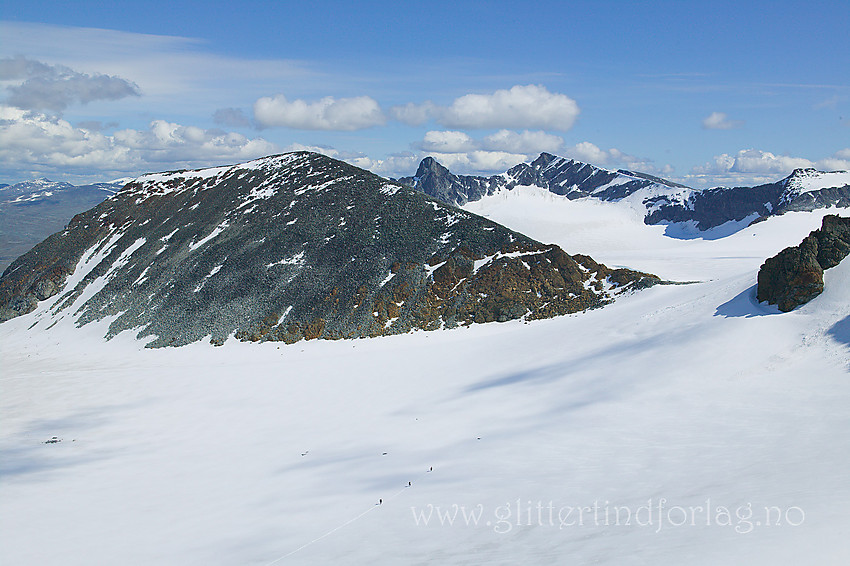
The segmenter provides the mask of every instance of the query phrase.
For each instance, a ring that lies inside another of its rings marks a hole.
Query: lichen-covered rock
[[[824,217],[821,229],[814,231],[797,246],[786,248],[774,257],[767,259],[758,272],[757,297],[759,301],[774,304],[783,312],[787,312],[809,301],[822,293],[824,288],[823,271],[836,265],[850,253],[850,219],[829,215]]]
[[[230,336],[249,341],[356,338],[435,329],[482,322],[544,318],[604,305],[625,289],[636,289],[660,281],[655,276],[627,270],[611,270],[584,256],[570,256],[556,246],[545,245],[488,220],[437,201],[410,188],[317,153],[296,152],[229,167],[148,175],[128,184],[117,195],[73,219],[65,230],[52,236],[13,263],[0,279],[0,321],[34,310],[42,300],[50,307],[39,315],[50,320],[69,315],[80,325],[112,316],[108,336],[132,329],[140,338],[151,337],[150,347],[186,344],[204,339],[219,345]]]

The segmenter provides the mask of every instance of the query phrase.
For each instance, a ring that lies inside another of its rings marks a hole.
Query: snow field
[[[523,202],[482,204],[497,222],[613,266],[623,265],[698,284],[657,287],[620,298],[604,309],[532,323],[513,322],[365,340],[304,342],[293,345],[228,343],[218,349],[202,343],[176,349],[146,350],[126,332],[104,344],[104,322],[74,329],[66,319],[48,331],[27,332],[33,314],[0,325],[0,559],[7,564],[591,564],[844,564],[848,561],[850,433],[850,331],[850,262],[826,272],[826,293],[786,315],[753,301],[755,274],[761,261],[820,226],[821,213],[786,214],[719,240],[674,240],[630,218],[628,209],[579,203],[558,221],[552,205],[516,193]],[[582,524],[563,525],[557,514],[573,507],[636,509],[665,500],[666,507],[726,507],[732,524],[720,525],[694,510],[695,524],[678,525],[678,510],[647,526],[607,524],[585,510]],[[454,510],[482,511],[478,525],[421,520],[427,509]],[[766,506],[781,508],[784,525],[758,525]],[[736,516],[750,504],[750,519]],[[42,444],[54,434],[62,443]]]

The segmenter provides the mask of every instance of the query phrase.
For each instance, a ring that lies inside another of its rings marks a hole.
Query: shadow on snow
[[[750,317],[783,314],[776,306],[759,303],[756,298],[756,285],[753,285],[725,303],[717,307],[714,316],[733,317]]]

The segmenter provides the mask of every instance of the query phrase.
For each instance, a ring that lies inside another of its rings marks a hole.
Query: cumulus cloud
[[[429,101],[420,104],[412,103],[391,107],[387,113],[392,119],[413,126],[421,125],[433,119],[436,123],[449,128],[480,129],[537,128],[548,130],[565,131],[571,129],[580,111],[576,101],[563,94],[550,92],[546,87],[539,85],[516,85],[508,89],[501,89],[489,94],[469,94],[456,98],[449,106],[441,106]]]
[[[727,114],[722,112],[713,112],[702,121],[702,127],[706,129],[725,130],[738,128],[743,125],[743,121],[729,119]]]
[[[615,148],[604,150],[590,142],[582,142],[564,150],[564,155],[568,157],[602,167],[611,168],[623,168],[628,170],[656,175],[669,176],[674,173],[674,169],[669,165],[659,166],[651,159],[632,155]]]
[[[376,101],[368,96],[336,99],[330,96],[311,102],[299,99],[290,101],[282,93],[271,97],[264,97],[257,100],[254,105],[254,118],[261,127],[283,127],[306,130],[321,130],[354,131],[384,124],[386,120],[385,115]]]
[[[478,150],[462,153],[442,153],[432,152],[428,154],[455,173],[468,174],[477,174],[502,172],[520,163],[531,160],[532,156],[507,152]]]
[[[418,126],[423,124],[436,115],[438,108],[434,103],[427,101],[422,104],[409,103],[405,105],[394,106],[389,109],[389,116],[395,120],[411,126]]]
[[[723,154],[714,157],[713,161],[693,169],[694,174],[747,173],[751,174],[783,174],[797,168],[813,167],[813,162],[807,159],[788,156],[776,155],[772,153],[755,149],[739,150],[735,155]]]
[[[503,130],[476,140],[462,131],[428,131],[423,140],[413,145],[423,156],[430,155],[454,171],[461,173],[486,174],[501,172],[519,163],[533,160],[542,152],[549,152],[607,168],[622,168],[655,175],[672,176],[675,170],[669,165],[658,166],[653,160],[632,155],[614,148],[602,149],[590,142],[582,142],[570,147],[564,147],[564,140],[560,137],[541,131],[521,131]]]
[[[443,131],[428,131],[421,142],[412,145],[418,150],[421,157],[430,155],[448,167],[460,173],[491,173],[503,171],[521,162],[533,160],[541,152],[554,152],[563,146],[563,138],[540,131],[526,131],[518,132],[504,129],[482,138],[474,138],[464,132],[451,130]]]
[[[19,56],[0,60],[0,80],[9,81],[23,81],[7,87],[9,94],[5,103],[26,110],[50,110],[60,112],[75,103],[85,104],[99,100],[116,100],[130,96],[140,96],[139,88],[135,83],[117,76],[101,74],[92,75],[81,73],[60,65],[51,65],[38,61]]]
[[[407,152],[392,154],[382,159],[370,157],[363,153],[340,150],[329,146],[317,145],[307,145],[295,142],[285,147],[283,151],[310,151],[323,154],[333,158],[341,160],[384,177],[399,177],[411,175],[416,169],[422,157],[417,154]]]
[[[107,136],[96,130],[76,127],[61,118],[8,106],[0,106],[0,168],[6,171],[45,174],[57,173],[62,174],[97,171],[99,175],[134,174],[156,170],[205,166],[250,159],[277,152],[279,147],[261,138],[250,139],[237,133],[186,126],[162,120],[153,120],[146,130],[124,129]]]
[[[104,130],[118,127],[118,123],[113,121],[105,124],[98,120],[88,120],[86,121],[81,121],[76,123],[76,127],[80,129],[85,130],[96,132]]]
[[[232,127],[250,127],[252,124],[251,120],[247,117],[241,109],[235,108],[223,108],[215,111],[213,115],[213,119],[216,124]]]
[[[563,94],[550,92],[542,85],[517,85],[507,90],[498,90],[491,94],[468,94],[458,98],[447,108],[441,108],[436,111],[438,123],[451,128],[485,129],[492,128],[536,128],[565,131],[572,127],[579,113],[579,107],[575,101]]]
[[[425,135],[419,147],[425,151],[431,152],[450,153],[457,153],[474,150],[479,147],[479,142],[474,141],[468,134],[458,131],[428,131]]]
[[[610,154],[594,144],[590,142],[581,142],[563,151],[566,156],[576,160],[586,162],[597,165],[606,165],[610,159]]]
[[[526,130],[519,132],[503,129],[482,139],[482,148],[489,150],[504,151],[512,153],[527,153],[556,152],[560,150],[564,143],[564,138],[541,131],[530,131]]]
[[[742,185],[758,184],[774,182],[790,174],[794,169],[811,167],[821,170],[850,170],[850,148],[840,150],[831,156],[814,161],[806,158],[775,154],[770,152],[754,149],[743,149],[734,154],[723,154],[715,156],[712,161],[700,166],[694,167],[688,177],[703,184]]]
[[[515,154],[538,154],[542,152],[556,152],[563,146],[563,138],[541,131],[526,131],[518,132],[504,129],[480,139],[474,139],[465,132],[455,131],[428,131],[421,142],[414,144],[416,148],[429,152],[448,153],[459,153],[477,150],[503,152]]]

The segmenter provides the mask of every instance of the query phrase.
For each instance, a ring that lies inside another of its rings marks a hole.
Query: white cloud
[[[376,159],[359,152],[348,152],[331,147],[294,143],[286,146],[285,151],[313,151],[344,161],[382,176],[398,178],[412,175],[416,170],[420,161],[427,156],[432,156],[455,173],[466,174],[482,174],[502,172],[519,163],[533,159],[537,155],[475,149],[456,152],[422,151],[394,154],[381,159]]]
[[[282,94],[271,97],[264,97],[257,100],[254,105],[254,117],[261,127],[285,127],[294,129],[352,131],[384,124],[387,120],[377,102],[369,96],[336,99],[330,95],[312,103],[299,99],[290,101]]]
[[[201,109],[205,117],[214,109],[239,104],[246,99],[252,101],[273,89],[296,87],[314,89],[318,83],[327,84],[327,77],[310,70],[304,62],[278,59],[251,59],[222,56],[209,52],[209,45],[203,39],[135,33],[112,30],[5,21],[0,23],[0,53],[7,55],[22,53],[31,58],[71,67],[81,73],[117,75],[137,84],[144,97],[134,104],[126,99],[121,107],[133,113],[143,112],[158,115],[191,114]]]
[[[409,176],[414,172],[422,158],[421,154],[407,153],[392,154],[382,159],[374,159],[362,153],[339,150],[334,147],[303,144],[297,142],[288,145],[283,151],[310,151],[323,154],[333,158],[341,160],[384,177],[398,177]]]
[[[450,153],[459,153],[477,150],[503,152],[514,154],[538,154],[542,152],[557,152],[563,145],[563,138],[541,131],[526,131],[518,132],[504,129],[480,139],[474,139],[465,132],[457,131],[428,131],[425,135],[423,141],[413,145],[427,152]]]
[[[436,105],[429,101],[422,104],[408,103],[406,105],[394,106],[389,109],[389,114],[391,118],[402,123],[413,126],[418,126],[423,124],[433,117],[438,109]]]
[[[232,127],[250,127],[252,123],[242,110],[238,108],[222,108],[215,111],[213,115],[213,119],[216,124]]]
[[[796,168],[814,167],[814,163],[808,159],[777,155],[769,152],[753,149],[741,150],[734,155],[726,154],[715,156],[713,161],[702,166],[695,167],[692,172],[697,175],[740,174],[786,174]]]
[[[75,103],[85,104],[98,100],[116,100],[130,96],[140,96],[138,86],[124,78],[97,73],[92,75],[78,72],[65,66],[48,64],[21,56],[0,59],[0,80],[17,83],[6,86],[10,94],[6,103],[24,109],[61,111]]]
[[[37,175],[68,175],[102,180],[107,176],[142,173],[157,170],[207,166],[250,159],[277,152],[279,147],[261,138],[250,139],[237,133],[186,126],[161,120],[153,120],[146,130],[123,129],[110,136],[97,131],[76,127],[60,118],[7,106],[0,106],[0,169],[26,177]],[[97,171],[98,177],[92,177],[90,171]]]
[[[722,112],[713,112],[701,122],[704,129],[710,129],[725,130],[738,128],[742,126],[744,122],[737,120],[730,120],[727,114]]]
[[[421,159],[421,156],[410,153],[392,154],[383,159],[374,159],[367,157],[357,158],[345,160],[354,165],[366,169],[376,174],[386,177],[391,177],[395,178],[412,175],[416,170]]]
[[[576,160],[602,166],[607,164],[610,159],[610,154],[594,144],[590,142],[580,142],[574,146],[566,149],[564,153],[566,156]]]
[[[522,162],[532,160],[542,152],[554,152],[563,146],[563,138],[540,131],[520,131],[502,130],[480,139],[475,139],[464,132],[448,130],[449,131],[428,131],[421,142],[412,145],[419,150],[420,158],[430,155],[448,167],[459,173],[484,174],[501,172]],[[401,175],[410,175],[409,171]]]
[[[477,150],[463,153],[447,153],[429,152],[428,154],[454,173],[467,174],[481,174],[502,172],[520,163],[531,160],[534,156],[498,151]]]
[[[693,168],[688,178],[703,184],[736,185],[750,185],[774,182],[790,174],[794,169],[811,167],[821,170],[850,170],[850,148],[837,151],[831,156],[814,161],[806,158],[775,154],[770,152],[754,149],[741,150],[734,154],[722,154],[714,157],[711,162]]]
[[[502,151],[513,153],[525,153],[556,152],[560,150],[564,143],[564,138],[541,131],[526,131],[519,132],[503,129],[482,139],[482,149]]]
[[[564,149],[564,155],[573,159],[601,167],[612,168],[621,168],[633,171],[668,177],[674,173],[674,169],[669,165],[657,166],[653,160],[632,155],[615,148],[604,150],[590,142],[580,142],[574,146]]]
[[[470,151],[478,148],[479,143],[475,141],[466,133],[457,131],[427,131],[422,142],[419,147],[427,152],[456,153]]]
[[[491,94],[468,94],[456,99],[449,107],[437,109],[437,121],[446,126],[452,128],[486,129],[491,128],[536,128],[565,131],[572,127],[579,113],[579,107],[575,101],[563,94],[550,92],[542,85],[517,85],[508,90],[498,90]]]
[[[829,157],[819,160],[815,163],[815,167],[821,170],[827,171],[844,170],[850,171],[850,148],[846,148],[836,152],[836,153]]]

